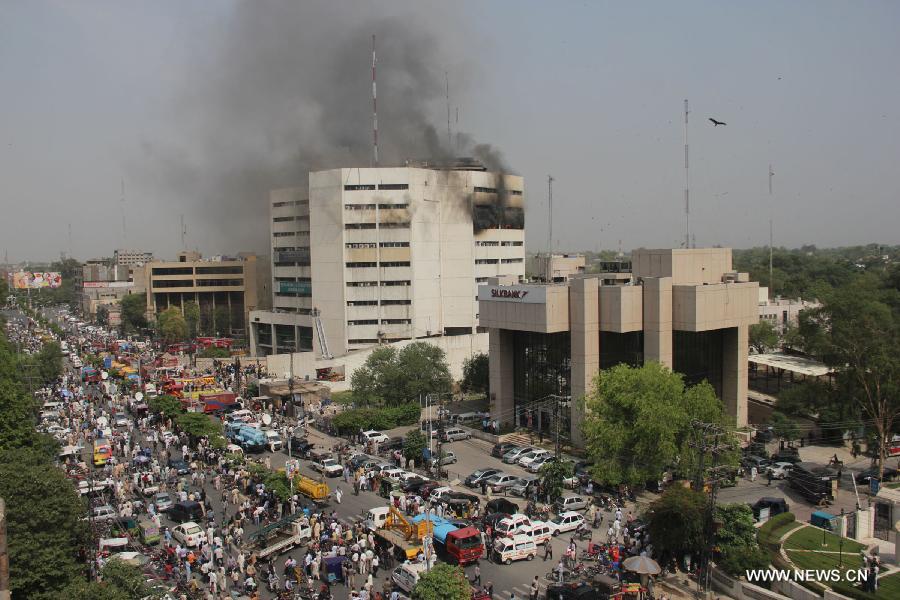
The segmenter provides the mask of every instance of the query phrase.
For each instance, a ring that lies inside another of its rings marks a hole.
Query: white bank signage
[[[546,286],[502,286],[480,285],[478,288],[478,297],[479,301],[495,301],[534,304],[542,304],[546,303]]]

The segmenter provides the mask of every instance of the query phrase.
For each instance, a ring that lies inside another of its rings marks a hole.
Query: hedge
[[[419,422],[421,410],[417,402],[394,407],[376,409],[372,408],[365,408],[346,410],[335,416],[332,420],[332,426],[341,434],[351,434],[363,430],[388,430],[399,426],[412,425]]]

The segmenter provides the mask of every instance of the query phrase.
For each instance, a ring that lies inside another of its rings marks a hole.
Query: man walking
[[[537,575],[535,575],[532,581],[530,588],[530,596],[531,600],[538,600],[539,594],[539,580]]]
[[[543,559],[545,562],[549,559],[552,560],[553,556],[552,547],[549,539],[544,542],[544,555]]]

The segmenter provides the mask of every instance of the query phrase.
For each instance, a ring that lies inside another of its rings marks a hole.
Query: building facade
[[[541,282],[563,282],[572,277],[584,274],[586,263],[585,256],[580,254],[545,254],[530,256],[526,263],[526,276],[530,279]]]
[[[117,265],[125,265],[123,266],[140,265],[145,264],[153,261],[153,256],[152,252],[147,252],[123,249],[118,249],[114,251],[113,261]]]
[[[588,275],[557,284],[507,286],[490,284],[479,287],[480,325],[489,331],[491,415],[503,426],[539,427],[549,433],[559,426],[576,445],[580,445],[584,405],[582,401],[598,371],[623,363],[636,366],[654,360],[684,375],[689,385],[708,380],[739,426],[747,423],[747,377],[748,325],[758,322],[758,283],[749,282],[746,274],[731,271],[731,249],[706,249],[634,250],[630,276],[623,273]],[[560,424],[554,422],[558,403]]]
[[[799,313],[804,310],[821,306],[818,302],[803,300],[802,298],[792,299],[777,297],[770,300],[767,287],[759,287],[759,317],[761,321],[770,322],[779,333],[783,333],[785,328],[798,325]]]
[[[337,355],[374,345],[423,337],[474,334],[478,321],[477,285],[495,277],[510,277],[519,282],[525,275],[523,185],[521,177],[488,172],[478,165],[465,168],[345,168],[310,173],[309,187],[272,191],[271,196],[273,311],[251,314],[251,345],[256,355],[313,350],[323,354],[315,315],[329,354]]]
[[[143,286],[146,291],[148,318],[155,319],[156,315],[170,307],[176,307],[183,312],[185,303],[193,301],[199,305],[201,316],[201,325],[210,323],[211,331],[219,335],[245,335],[248,312],[259,308],[257,257],[252,254],[241,254],[234,258],[217,257],[204,260],[197,252],[181,252],[177,261],[156,261],[146,264],[143,270]]]

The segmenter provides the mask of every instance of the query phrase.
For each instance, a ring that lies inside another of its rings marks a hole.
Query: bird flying
[[[709,121],[713,123],[714,126],[724,125],[723,126],[727,125],[727,123],[721,121],[717,121],[717,120],[713,118],[709,118]]]

